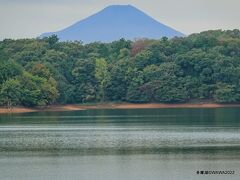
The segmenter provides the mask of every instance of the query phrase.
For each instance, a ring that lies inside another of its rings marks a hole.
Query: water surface
[[[125,180],[132,180],[183,179],[239,179],[240,167],[240,108],[193,109],[149,109],[127,110],[93,110],[69,112],[40,112],[0,116],[0,167],[1,179],[51,179],[112,180],[124,179]],[[230,170],[235,171],[235,175],[197,175],[197,171],[205,170]]]

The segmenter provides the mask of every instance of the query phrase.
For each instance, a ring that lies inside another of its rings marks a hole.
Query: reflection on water
[[[163,109],[129,110],[96,110],[69,112],[56,112],[32,113],[12,115],[0,115],[0,165],[1,179],[97,179],[103,180],[127,179],[131,180],[146,179],[152,180],[159,179],[203,179],[203,177],[195,175],[197,170],[235,170],[237,174],[229,176],[229,179],[239,179],[240,167],[240,108],[220,108],[218,109]],[[205,179],[216,179],[216,176],[204,176]],[[223,176],[217,176],[218,179],[227,179]]]
[[[17,114],[9,115],[0,115],[0,124],[3,125],[38,124],[42,124],[46,125],[53,124],[59,125],[60,124],[90,124],[95,126],[104,124],[105,125],[111,125],[109,124],[118,125],[127,125],[125,126],[134,125],[132,126],[141,125],[167,125],[206,126],[230,126],[234,127],[236,126],[240,127],[240,108],[228,108],[206,109],[186,109],[183,108],[179,109],[154,109],[122,110],[91,110],[85,111],[63,112],[38,112],[22,114],[16,115]]]

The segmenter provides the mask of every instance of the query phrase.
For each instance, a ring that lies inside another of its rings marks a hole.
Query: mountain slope
[[[101,11],[83,20],[78,22],[67,28],[56,32],[42,34],[41,37],[46,37],[55,34],[59,37],[61,41],[69,41],[80,40],[86,43],[92,42],[96,41],[109,42],[123,38],[131,40],[135,38],[143,38],[158,39],[164,36],[171,38],[175,36],[183,36],[183,34],[175,30],[160,23],[152,18],[141,11],[130,5],[114,5],[107,7]]]

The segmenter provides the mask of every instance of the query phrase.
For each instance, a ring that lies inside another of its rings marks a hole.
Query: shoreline
[[[86,110],[101,109],[154,109],[175,108],[213,108],[236,107],[240,107],[240,104],[227,104],[207,103],[191,103],[173,104],[153,103],[138,104],[130,103],[103,103],[101,104],[94,104],[86,105],[82,104],[78,105],[79,104],[65,105],[53,105],[39,108],[39,107],[34,108],[18,107],[14,107],[10,109],[4,107],[0,107],[0,114],[23,113],[34,112],[51,112],[72,111]]]

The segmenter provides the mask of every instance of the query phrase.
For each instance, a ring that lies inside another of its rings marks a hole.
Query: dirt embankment
[[[7,113],[24,113],[31,112],[52,111],[75,111],[79,110],[98,109],[140,109],[161,108],[211,108],[232,107],[240,107],[240,104],[226,104],[206,103],[194,103],[174,104],[165,104],[155,103],[141,104],[121,103],[102,103],[104,104],[84,105],[54,105],[45,107],[37,108],[36,108],[14,107],[10,109],[2,107],[0,107],[0,114]]]

